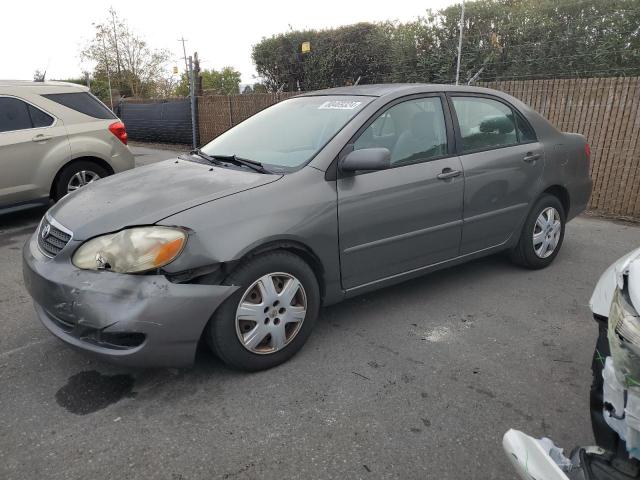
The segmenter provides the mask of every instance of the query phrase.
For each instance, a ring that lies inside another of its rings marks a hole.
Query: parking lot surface
[[[502,479],[515,477],[501,449],[502,434],[511,427],[539,436],[549,436],[565,448],[592,443],[588,405],[591,357],[597,332],[586,303],[601,272],[618,257],[640,244],[640,227],[581,216],[568,225],[564,246],[551,268],[532,272],[513,266],[502,256],[490,257],[366,295],[322,310],[317,327],[306,346],[290,362],[268,371],[250,374],[229,370],[204,349],[192,369],[133,370],[111,366],[74,351],[49,335],[38,321],[22,282],[20,249],[44,212],[40,209],[0,218],[0,479],[104,479],[123,478],[186,479],[303,478]]]

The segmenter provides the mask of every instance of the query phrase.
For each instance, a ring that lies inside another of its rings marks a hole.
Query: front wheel
[[[303,346],[310,334],[318,314],[320,299],[318,282],[312,269],[299,257],[288,252],[278,251],[254,257],[240,265],[223,283],[230,285],[239,285],[239,289],[221,305],[211,319],[207,335],[208,342],[214,353],[228,365],[241,370],[254,371],[270,368],[287,361]]]
[[[545,194],[537,200],[525,222],[518,243],[511,253],[511,258],[515,263],[531,269],[541,269],[549,265],[557,255],[561,247],[564,236],[566,215],[562,204],[556,196]]]

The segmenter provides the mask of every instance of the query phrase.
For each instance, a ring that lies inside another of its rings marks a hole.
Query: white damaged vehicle
[[[536,439],[516,430],[508,430],[503,439],[503,447],[522,480],[619,480],[640,479],[640,247],[619,259],[602,274],[591,297],[590,307],[600,330],[592,364],[593,382],[591,388],[591,414],[592,426],[597,446],[575,448],[568,456],[548,438]]]

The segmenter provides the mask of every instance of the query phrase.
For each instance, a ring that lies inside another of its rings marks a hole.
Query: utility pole
[[[178,41],[182,43],[183,49],[183,57],[185,61],[185,71],[188,75],[189,70],[188,61],[186,51],[185,42],[188,40],[186,40],[183,35]]]
[[[458,51],[457,60],[456,77],[455,84],[458,85],[459,81],[460,68],[462,47],[463,34],[464,24],[465,4],[464,0],[462,0],[461,11],[460,23],[459,28],[459,36]]]
[[[112,19],[112,24],[114,43],[116,55],[117,68],[118,76],[118,89],[122,88],[121,83],[121,64],[118,46],[117,32],[115,20],[115,16],[116,14],[114,9],[110,7],[110,12]]]
[[[200,63],[197,51],[195,52],[193,58],[193,71],[195,90],[195,96],[202,96],[203,92],[202,91],[202,78],[200,75]]]
[[[101,36],[102,40],[105,63],[106,71],[108,79],[108,84],[110,103],[111,108],[112,112],[114,110],[112,92],[111,82],[107,52],[105,43],[104,38],[104,36]]]

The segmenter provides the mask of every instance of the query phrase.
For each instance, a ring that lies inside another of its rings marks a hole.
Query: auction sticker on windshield
[[[352,110],[357,108],[363,103],[358,101],[347,101],[333,100],[331,101],[327,101],[320,105],[317,109],[333,109],[348,110]]]

